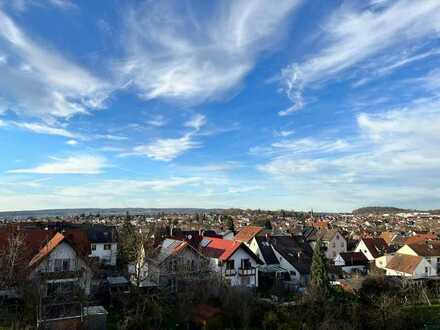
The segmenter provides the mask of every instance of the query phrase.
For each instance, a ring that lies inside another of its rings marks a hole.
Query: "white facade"
[[[114,243],[91,243],[91,253],[88,257],[97,257],[103,264],[112,266],[116,266],[117,259],[118,249],[117,243],[113,242]]]
[[[273,249],[276,257],[278,259],[280,267],[288,271],[292,282],[294,282],[300,284],[302,279],[301,276],[300,272],[290,263],[275,249]],[[306,280],[304,279],[303,283]]]
[[[362,252],[365,256],[370,262],[375,260],[375,258],[371,253],[367,247],[363,240],[361,240],[356,247],[354,252]]]
[[[382,269],[386,269],[386,267],[388,263],[391,259],[394,256],[390,254],[385,254],[387,255],[381,256],[375,259],[375,263],[376,267]]]
[[[82,288],[87,296],[90,294],[90,286],[92,274],[89,267],[70,245],[62,241],[47,257],[42,260],[40,264],[31,272],[30,277],[31,279],[44,278],[44,283],[41,283],[47,288],[50,283],[66,283],[70,282],[75,284]]]
[[[248,253],[242,248],[240,247],[229,257],[228,261],[224,262],[220,262],[220,260],[216,258],[210,258],[210,265],[211,269],[221,275],[231,286],[235,286],[258,287],[258,274],[257,263],[253,256]],[[249,260],[250,266],[253,267],[249,270],[245,270],[241,269],[242,265],[242,260]],[[228,264],[233,266],[228,267]]]
[[[423,257],[420,262],[412,273],[407,273],[398,271],[391,269],[385,268],[386,270],[386,275],[389,276],[394,276],[409,277],[413,279],[427,278],[428,277],[433,276],[433,269],[430,263],[428,263]]]
[[[325,241],[323,242],[327,248],[325,252],[326,258],[329,259],[334,259],[338,254],[347,252],[347,243],[344,237],[338,232],[332,237],[333,238],[329,241]]]
[[[438,272],[438,268],[440,265],[440,256],[421,256],[428,262],[429,262],[432,268],[432,275],[430,276],[437,276]],[[410,246],[406,245],[405,245],[397,251],[397,253],[411,255],[418,256],[418,254],[413,250],[412,250]]]

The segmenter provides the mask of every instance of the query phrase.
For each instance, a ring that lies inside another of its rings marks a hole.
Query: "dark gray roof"
[[[271,236],[270,240],[272,247],[285,259],[292,265],[302,274],[309,274],[311,266],[313,252],[311,248],[303,236],[294,236],[290,237],[286,236]]]
[[[264,236],[256,236],[255,239],[258,245],[263,258],[266,264],[270,265],[273,264],[279,264],[278,260],[272,248],[268,239]]]
[[[87,232],[88,238],[91,243],[112,243],[116,242],[116,237],[114,227],[95,225],[88,227]]]

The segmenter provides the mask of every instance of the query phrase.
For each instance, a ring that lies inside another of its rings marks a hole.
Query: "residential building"
[[[96,258],[101,264],[111,266],[116,266],[117,261],[118,249],[118,245],[115,230],[113,227],[98,225],[92,225],[87,230],[88,237],[90,244],[90,258]]]
[[[384,239],[382,238],[362,238],[358,243],[354,251],[357,252],[362,252],[369,261],[372,262],[377,258],[384,255],[387,252],[388,246]]]
[[[200,244],[200,250],[209,260],[210,269],[218,274],[228,283],[232,286],[258,287],[258,272],[257,265],[262,264],[261,260],[242,242],[228,240],[210,237],[204,237]]]
[[[343,235],[339,231],[335,229],[326,229],[318,230],[314,228],[305,233],[306,238],[310,243],[313,248],[317,240],[320,240],[325,250],[325,255],[327,259],[334,259],[338,254],[347,252],[347,242]]]
[[[401,254],[412,255],[424,257],[426,261],[430,263],[432,267],[432,276],[436,276],[436,275],[440,274],[440,241],[427,241],[419,243],[411,244],[406,244],[396,252]]]
[[[426,261],[423,257],[411,255],[403,254],[396,253],[390,260],[385,268],[387,276],[392,276],[407,277],[412,279],[416,279],[427,278],[433,275],[433,270],[431,264]]]
[[[334,265],[341,268],[343,272],[347,273],[356,272],[366,272],[369,262],[365,255],[361,252],[347,252],[345,253],[340,253],[334,260]]]

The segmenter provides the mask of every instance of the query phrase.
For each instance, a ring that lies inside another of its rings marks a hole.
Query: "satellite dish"
[[[186,237],[190,240],[192,239],[192,235],[191,234]]]

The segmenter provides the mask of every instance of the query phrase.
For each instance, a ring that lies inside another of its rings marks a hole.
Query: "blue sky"
[[[0,0],[0,210],[87,207],[228,207],[339,211],[370,205],[388,205],[412,208],[439,208],[440,195],[440,2],[436,0],[307,1],[295,0],[271,1],[263,0],[195,1],[138,1]]]

